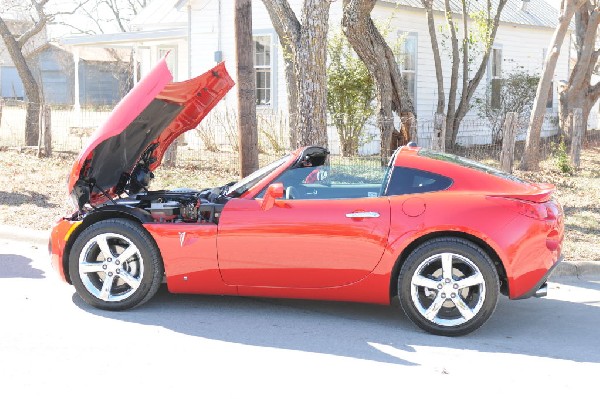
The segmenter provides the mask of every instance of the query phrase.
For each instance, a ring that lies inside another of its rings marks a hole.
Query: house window
[[[495,109],[500,108],[501,104],[502,76],[502,50],[497,48],[492,49],[491,58],[491,104],[490,102],[491,107]]]
[[[417,51],[418,37],[416,32],[399,32],[400,40],[400,49],[397,60],[406,90],[413,103],[415,102],[416,86],[417,56]]]
[[[272,95],[271,91],[272,85],[272,39],[270,35],[254,36],[254,58],[256,82],[256,105],[271,105],[271,101]]]
[[[158,58],[160,59],[164,58],[168,54],[166,61],[168,67],[173,77],[173,80],[176,81],[177,79],[177,48],[173,46],[165,47],[162,46],[158,48]]]

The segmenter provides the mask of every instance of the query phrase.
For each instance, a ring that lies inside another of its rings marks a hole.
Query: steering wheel
[[[290,200],[288,199],[293,199],[297,198],[297,190],[292,186],[288,186],[285,190],[285,199]]]

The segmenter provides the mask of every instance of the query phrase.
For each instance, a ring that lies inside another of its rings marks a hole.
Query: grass
[[[70,212],[70,206],[67,199],[66,186],[67,175],[75,158],[73,153],[58,153],[51,158],[39,159],[31,153],[0,149],[0,224],[19,226],[42,230],[50,229],[57,218]],[[557,186],[556,196],[562,204],[566,215],[566,238],[563,252],[566,260],[600,260],[600,146],[583,149],[581,160],[581,169],[575,170],[571,174],[563,172],[556,162],[557,157],[552,157],[542,162],[540,172],[514,172],[519,176],[528,180],[538,182],[550,182]],[[236,179],[237,161],[230,155],[220,153],[201,160],[183,162],[181,166],[174,168],[160,167],[150,189],[185,187],[200,188],[217,186]],[[278,156],[261,155],[260,162],[262,166]],[[372,168],[365,165],[366,171]]]

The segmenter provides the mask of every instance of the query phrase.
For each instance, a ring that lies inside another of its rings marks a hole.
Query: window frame
[[[494,45],[490,51],[491,51],[489,62],[488,77],[490,89],[490,93],[489,104],[490,108],[495,109],[499,109],[501,106],[501,95],[503,76],[502,78],[503,66],[503,50],[502,46]],[[495,53],[499,51],[500,57],[499,59],[500,63],[499,68],[495,62],[496,60]],[[496,94],[498,95],[497,104],[495,103],[494,98],[495,98],[494,91],[494,87],[498,87],[499,92]],[[498,81],[498,86],[495,86],[495,81]]]
[[[418,47],[419,45],[418,32],[414,31],[407,31],[399,30],[397,33],[399,41],[402,37],[414,39],[414,52],[413,56],[414,62],[414,69],[405,69],[404,64],[402,60],[403,56],[409,52],[406,49],[406,40],[403,41],[399,47],[401,51],[398,52],[395,57],[401,75],[404,79],[405,74],[412,74],[413,80],[412,95],[411,100],[416,106],[417,102],[417,92],[418,84],[417,86],[418,68]],[[407,88],[410,97],[411,90]]]
[[[254,68],[255,84],[257,85],[258,81],[257,76],[260,69],[264,70],[266,69],[270,69],[269,89],[270,91],[270,103],[264,104],[258,104],[258,86],[255,87],[256,102],[256,107],[260,109],[277,109],[277,83],[278,45],[277,47],[278,40],[274,30],[268,29],[262,29],[258,30],[253,30],[252,34],[253,38],[253,48],[252,46]],[[270,64],[266,64],[256,65],[256,55],[255,51],[256,47],[256,37],[268,37],[270,41]],[[260,88],[260,90],[265,90],[265,88]]]

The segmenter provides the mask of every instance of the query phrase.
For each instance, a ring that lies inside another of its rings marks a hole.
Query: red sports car
[[[106,122],[94,134],[73,166],[67,186],[77,211],[57,223],[51,234],[50,249],[53,267],[89,305],[108,310],[123,310],[146,303],[165,281],[170,292],[351,301],[387,304],[397,295],[405,313],[418,327],[435,334],[455,336],[475,331],[493,314],[500,293],[514,299],[545,295],[547,277],[560,259],[563,236],[563,211],[552,197],[553,186],[532,184],[470,160],[409,145],[396,150],[386,168],[371,167],[366,162],[334,163],[325,147],[302,147],[239,181],[215,188],[150,191],[147,186],[170,143],[181,134],[197,125],[234,84],[223,64],[192,80],[173,84],[164,59],[120,102]]]

